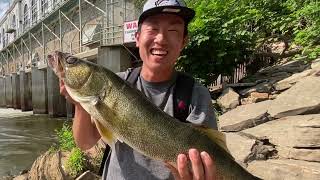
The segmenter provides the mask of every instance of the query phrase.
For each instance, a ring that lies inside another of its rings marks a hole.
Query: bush
[[[78,148],[76,147],[71,150],[71,153],[66,163],[66,167],[69,171],[72,176],[77,176],[79,173],[83,172],[85,164],[85,160],[83,152]]]
[[[58,143],[50,148],[49,151],[54,152],[59,150],[66,151],[71,151],[70,154],[69,158],[67,159],[66,166],[67,169],[73,177],[84,171],[86,161],[84,153],[77,147],[76,146],[73,136],[72,131],[72,129],[70,125],[66,123],[64,123],[62,128],[59,130],[55,130],[58,138]]]
[[[267,0],[252,1],[244,0],[226,0],[222,1],[216,0],[201,1],[191,0],[187,0],[188,5],[196,11],[196,16],[189,26],[190,36],[190,43],[185,49],[177,64],[177,68],[184,71],[192,74],[204,84],[207,85],[216,79],[218,75],[232,75],[234,68],[239,64],[251,61],[259,51],[261,46],[261,42],[267,42],[284,41],[290,45],[294,45],[302,48],[302,55],[306,55],[312,58],[319,56],[320,35],[320,3],[315,0],[281,0],[283,1]]]
[[[58,139],[58,144],[61,150],[67,151],[71,151],[76,145],[74,141],[72,130],[72,129],[69,124],[64,123],[62,128],[60,130],[56,130],[57,135]]]

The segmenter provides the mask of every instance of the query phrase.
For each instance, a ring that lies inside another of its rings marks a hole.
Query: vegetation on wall
[[[134,0],[134,4],[137,9],[142,9],[144,4],[147,0]]]

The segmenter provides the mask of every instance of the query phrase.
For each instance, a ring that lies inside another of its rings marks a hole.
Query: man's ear
[[[189,37],[190,36],[186,35],[183,40],[183,44],[182,49],[186,47],[188,45],[189,41]]]
[[[139,47],[139,44],[140,40],[139,42],[140,38],[139,40],[140,36],[140,32],[138,30],[135,34],[135,37],[136,47]]]

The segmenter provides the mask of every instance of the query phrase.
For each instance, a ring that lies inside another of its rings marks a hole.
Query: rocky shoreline
[[[320,179],[320,58],[310,63],[305,63],[302,61],[295,61],[277,65],[261,70],[253,76],[243,80],[247,84],[255,84],[251,87],[243,87],[243,83],[239,83],[223,89],[221,95],[216,102],[224,112],[219,118],[219,124],[220,130],[226,133],[228,146],[235,159],[246,167],[252,173],[264,179],[275,180],[295,180]]]
[[[223,113],[219,118],[219,124],[220,130],[226,134],[227,143],[228,147],[235,159],[252,173],[264,179],[273,180],[281,180],[285,179],[290,180],[309,180],[320,179],[320,62],[320,58],[310,63],[305,63],[302,61],[296,61],[284,63],[263,69],[254,75],[245,79],[241,83],[233,84],[228,84],[217,87],[211,87],[212,95],[219,97],[214,103],[222,109]],[[87,172],[73,176],[65,169],[65,163],[69,153],[60,151],[54,152],[47,152],[37,158],[29,171],[23,171],[20,176],[12,177],[2,177],[5,179],[24,180],[43,179],[70,179],[85,180],[100,179],[101,177],[97,175],[101,163],[94,160],[101,157],[104,151],[104,146],[102,142],[85,153],[87,161]]]

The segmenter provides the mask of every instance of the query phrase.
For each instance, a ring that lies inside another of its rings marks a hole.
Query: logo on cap
[[[158,0],[155,2],[155,6],[157,7],[160,6],[171,5],[176,5],[180,6],[180,3],[176,0],[175,0],[174,4],[171,3],[174,1],[170,0]]]

